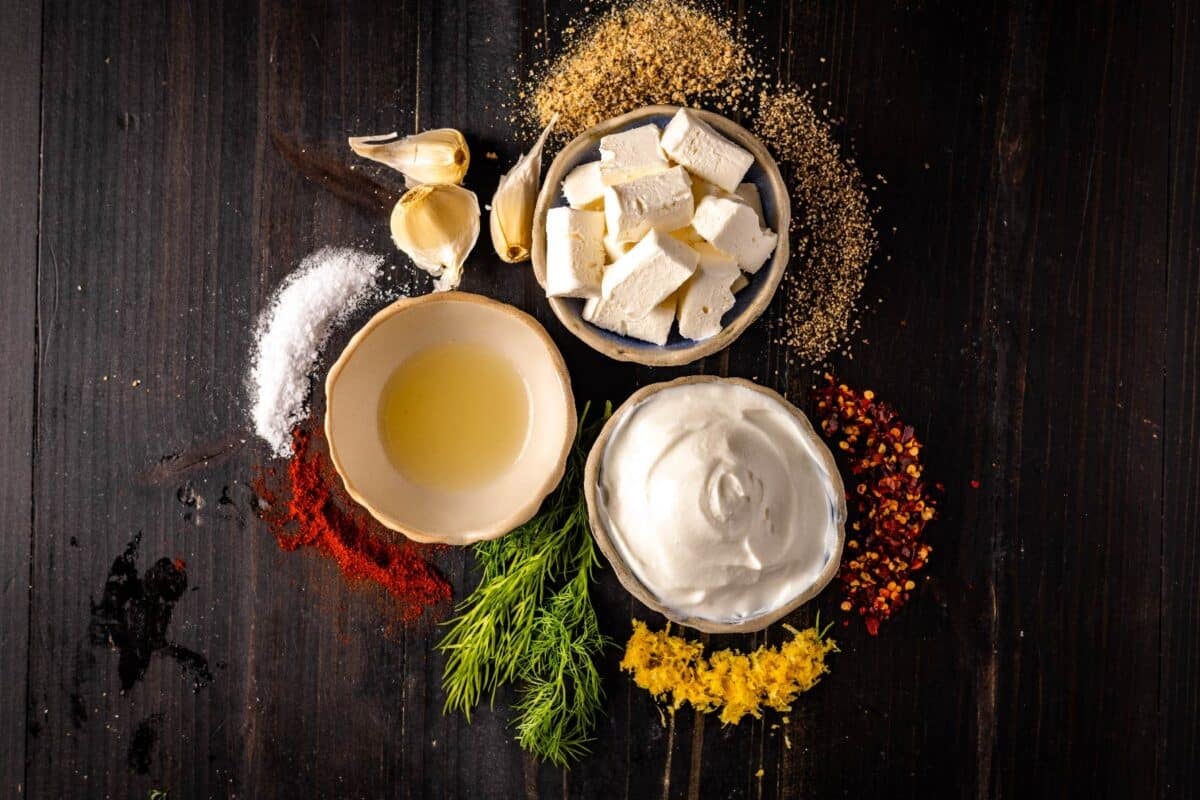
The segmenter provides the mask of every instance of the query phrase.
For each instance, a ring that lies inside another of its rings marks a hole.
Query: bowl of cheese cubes
[[[760,140],[729,119],[707,111],[666,105],[647,106],[600,124],[571,141],[552,162],[539,195],[534,216],[532,260],[535,274],[560,322],[590,347],[615,359],[653,366],[681,366],[724,349],[762,314],[776,291],[787,265],[790,200],[776,163]]]

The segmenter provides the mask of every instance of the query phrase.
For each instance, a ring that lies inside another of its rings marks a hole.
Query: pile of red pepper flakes
[[[855,512],[838,577],[845,595],[840,610],[861,616],[870,635],[878,635],[879,625],[907,602],[916,585],[913,575],[925,567],[932,547],[921,539],[926,526],[936,515],[936,503],[922,479],[921,445],[911,426],[905,425],[891,405],[876,400],[873,391],[855,391],[826,374],[826,384],[814,392],[823,432],[837,447],[858,482],[847,493],[849,505]]]

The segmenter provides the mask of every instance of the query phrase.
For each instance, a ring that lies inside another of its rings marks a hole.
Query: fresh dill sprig
[[[545,759],[564,766],[584,754],[601,705],[602,691],[596,660],[608,640],[600,634],[597,618],[588,594],[591,571],[596,561],[591,535],[580,538],[575,555],[575,574],[537,614],[533,642],[522,678],[525,685],[516,708],[518,740],[522,746]]]
[[[597,560],[589,527],[582,483],[588,449],[612,410],[607,402],[598,421],[588,422],[589,405],[584,407],[576,439],[562,481],[533,519],[500,539],[478,544],[473,548],[482,573],[477,588],[459,605],[438,648],[448,654],[443,679],[446,712],[462,711],[467,719],[486,694],[490,703],[501,684],[520,683],[520,699],[514,708],[517,739],[523,748],[541,758],[564,767],[584,754],[602,701],[602,689],[595,659],[609,642],[601,633],[589,593],[590,577]]]

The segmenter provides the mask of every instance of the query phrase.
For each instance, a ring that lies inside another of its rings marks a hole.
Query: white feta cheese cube
[[[727,286],[741,273],[739,266],[734,258],[706,242],[701,242],[693,247],[699,258],[697,265],[697,272],[693,276],[702,272],[711,278],[727,279],[725,282]]]
[[[692,176],[694,204],[698,207],[705,197],[712,196],[735,200],[745,203],[755,210],[761,227],[767,227],[758,188],[756,184],[750,182],[740,183],[733,193],[729,193],[702,179]]]
[[[700,257],[697,269],[678,291],[678,304],[677,311],[680,335],[691,340],[708,339],[720,332],[722,316],[735,304],[735,298],[730,285],[741,272],[735,260],[708,244],[703,244],[695,248]]]
[[[586,301],[583,311],[584,319],[606,330],[661,346],[667,343],[676,314],[676,296],[672,294],[641,319],[630,319],[615,305],[601,298],[592,298]]]
[[[705,241],[690,224],[682,228],[670,232],[671,236],[687,244],[692,245],[703,243]]]
[[[754,162],[753,156],[747,151],[722,136],[690,110],[681,108],[673,118],[662,134],[661,147],[673,161],[686,167],[688,171],[727,192],[733,192]]]
[[[601,283],[601,296],[621,310],[628,319],[640,319],[648,314],[659,304],[678,289],[695,271],[700,257],[692,248],[664,233],[652,229],[634,248],[605,269]]]
[[[754,209],[758,217],[760,226],[766,228],[767,226],[765,219],[761,198],[757,185],[749,182],[739,184],[734,194],[749,206]]]
[[[547,248],[546,253],[546,287],[548,297],[593,297],[599,295],[605,256],[603,243],[604,231],[604,216],[602,212],[556,207],[548,210],[546,221]]]
[[[707,196],[700,204],[692,221],[692,225],[701,236],[719,250],[733,257],[744,271],[752,274],[757,272],[770,256],[777,244],[777,237],[774,232],[760,227],[757,216],[752,208],[739,200]]]
[[[730,287],[730,291],[736,294],[749,285],[749,280],[744,273],[739,272],[734,279]]]
[[[604,189],[604,210],[608,231],[619,241],[638,241],[651,229],[669,231],[684,227],[691,221],[694,210],[690,181],[683,167],[675,167],[667,171],[642,177]]]
[[[636,242],[620,242],[613,233],[606,233],[603,239],[603,244],[606,255],[606,263],[613,263],[635,246]]]
[[[656,125],[650,124],[602,137],[599,144],[601,158],[599,168],[601,178],[605,186],[612,186],[643,176],[667,170],[671,166],[660,148],[660,131]]]
[[[694,175],[691,175],[694,204],[697,206],[706,196],[731,196],[718,187]]]
[[[563,179],[562,190],[570,206],[577,209],[592,208],[599,210],[603,197],[604,185],[601,180],[599,160],[577,166]]]

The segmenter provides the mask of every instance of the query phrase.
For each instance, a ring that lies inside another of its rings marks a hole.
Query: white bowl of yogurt
[[[777,393],[747,380],[710,376],[691,376],[645,387],[631,396],[607,422],[589,455],[584,483],[592,534],[625,588],[644,604],[676,623],[711,633],[750,632],[763,629],[815,597],[837,573],[845,537],[846,504],[843,484],[832,455],[806,416]]]

